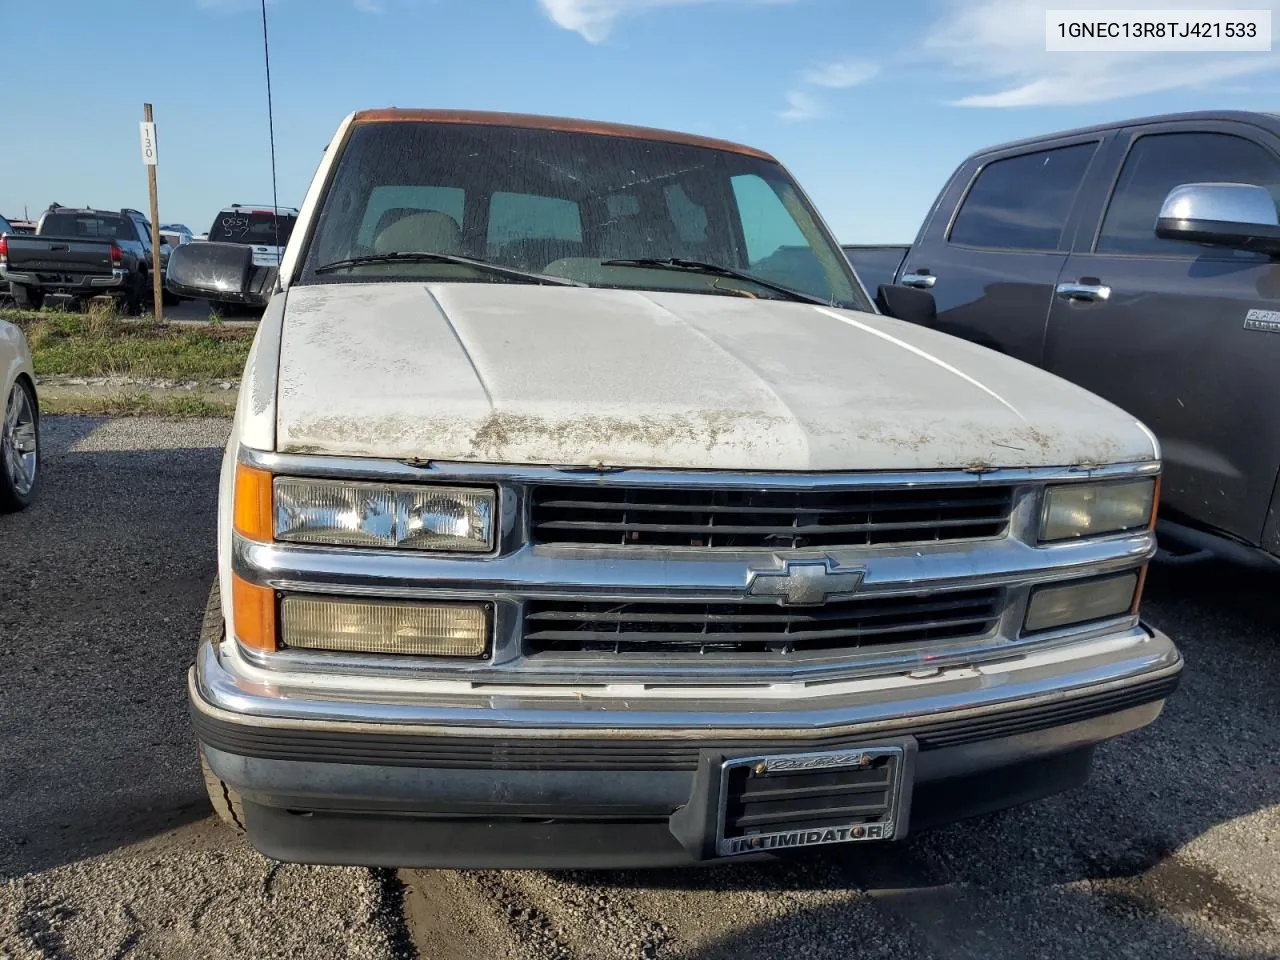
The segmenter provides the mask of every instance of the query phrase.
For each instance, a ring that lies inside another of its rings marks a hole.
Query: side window
[[[489,212],[487,246],[491,253],[507,244],[517,241],[566,241],[580,244],[582,240],[582,225],[578,204],[572,201],[555,197],[495,191],[491,198]]]
[[[1194,243],[1157,238],[1154,231],[1162,203],[1172,188],[1186,183],[1203,182],[1247,183],[1267,187],[1280,202],[1280,160],[1255,142],[1228,134],[1208,133],[1171,133],[1143,136],[1135,142],[1126,159],[1105,216],[1096,249],[1100,253],[1203,256],[1208,248]],[[1220,250],[1215,255],[1252,257],[1257,255]]]
[[[451,217],[460,228],[463,224],[465,195],[462,188],[421,185],[376,186],[370,193],[364,216],[357,234],[358,243],[365,248],[372,248],[378,234],[396,221],[411,214],[432,211],[443,213]]]
[[[1045,251],[1058,250],[1075,197],[1098,144],[1087,143],[1027,154],[995,161],[983,168],[962,204],[951,230],[949,242],[970,246],[994,249]]]

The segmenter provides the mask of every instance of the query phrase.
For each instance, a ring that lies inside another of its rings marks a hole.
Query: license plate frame
[[[716,801],[714,848],[718,858],[776,853],[792,849],[900,839],[906,834],[912,778],[911,761],[914,757],[913,743],[878,743],[873,745],[853,746],[836,750],[774,754],[724,759],[720,765],[719,789]],[[750,768],[747,776],[766,776],[786,773],[850,771],[864,769],[879,762],[889,766],[889,783],[885,793],[887,799],[884,813],[873,822],[853,821],[821,826],[786,829],[727,837],[728,807],[732,794],[730,779],[734,772],[744,767]]]

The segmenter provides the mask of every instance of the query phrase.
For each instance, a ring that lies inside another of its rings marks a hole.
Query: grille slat
[[[819,623],[844,618],[847,614],[837,609],[819,608],[810,611],[799,608],[789,611],[772,604],[759,604],[760,610],[747,613],[733,614],[713,612],[676,613],[667,611],[645,612],[639,609],[645,604],[624,604],[631,609],[578,611],[564,610],[549,611],[536,610],[526,614],[526,619],[536,622],[562,620],[605,622],[625,622],[735,624],[804,624]],[[983,596],[970,599],[959,598],[952,600],[920,601],[911,606],[912,615],[944,610],[985,609],[990,601]],[[870,608],[860,614],[864,618],[901,616],[901,611],[891,607],[882,614]]]
[[[556,485],[534,487],[531,497],[534,535],[537,543],[596,544],[623,546],[668,546],[710,549],[789,549],[968,540],[1000,536],[1006,531],[1013,505],[1012,486],[855,488],[846,490],[811,490],[630,487],[610,484],[599,488]]]
[[[785,654],[795,651],[845,652],[882,643],[949,641],[985,637],[993,632],[1001,612],[1003,595],[999,587],[910,597],[862,598],[826,604],[819,608],[786,608],[769,602],[697,603],[682,601],[644,601],[619,603],[600,601],[530,600],[525,613],[525,644],[527,653],[573,652],[654,653],[673,652]]]
[[[562,509],[609,510],[635,512],[690,511],[689,503],[652,503],[599,500],[550,500],[540,501],[540,506],[547,509]],[[1007,502],[1007,496],[994,496],[986,498],[967,497],[947,500],[931,500],[926,507],[902,506],[901,510],[940,509],[967,507],[1003,507]],[[788,513],[787,508],[776,506],[754,506],[708,503],[698,507],[698,512],[713,514],[734,513],[763,515]],[[837,515],[887,509],[871,499],[860,503],[851,501],[838,506],[823,507],[807,506],[804,512],[822,515]]]
[[[773,525],[769,524],[667,524],[630,522],[548,521],[539,526],[544,530],[577,531],[620,531],[650,533],[701,533],[713,531],[717,534],[751,534],[761,536],[774,536],[787,535],[805,537],[821,534],[861,533],[874,531],[887,533],[914,530],[935,530],[953,527],[970,527],[975,524],[973,519],[922,520],[920,521],[864,523],[856,524]]]

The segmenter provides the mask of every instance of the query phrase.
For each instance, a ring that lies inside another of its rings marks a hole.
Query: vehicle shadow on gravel
[[[799,891],[873,891],[875,902],[915,930],[941,930],[947,939],[991,939],[993,946],[972,956],[1005,957],[993,944],[1019,945],[1013,956],[1127,956],[1106,946],[1144,944],[1133,956],[1256,957],[1279,955],[1280,896],[1265,818],[1280,806],[1280,608],[1273,603],[1280,577],[1214,563],[1194,567],[1152,569],[1144,613],[1179,643],[1187,662],[1182,684],[1154,725],[1099,748],[1092,778],[1086,786],[1025,807],[914,835],[896,845],[850,848],[767,864],[640,873],[572,874],[572,882],[587,885],[698,891],[739,890],[787,895]],[[840,921],[840,907],[832,907],[801,922],[789,917],[715,947],[698,959],[802,954],[781,944],[820,946],[824,929]],[[1205,930],[1222,933],[1236,954],[1203,938]],[[1265,936],[1269,949],[1252,952],[1251,936]],[[1096,954],[1085,946],[1099,936]],[[1259,851],[1255,870],[1249,848]]]
[[[146,426],[91,418],[49,418],[44,427],[42,490],[36,504],[21,514],[0,517],[0,677],[0,879],[42,870],[125,846],[209,815],[186,710],[185,681],[214,571],[214,538],[219,428],[202,428],[208,438],[175,449],[171,439],[148,436]]]

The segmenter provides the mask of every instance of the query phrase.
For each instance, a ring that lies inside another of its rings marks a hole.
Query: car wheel
[[[39,482],[40,453],[39,448],[39,415],[34,391],[25,379],[18,379],[6,398],[3,425],[0,429],[0,512],[11,512],[24,509],[33,501]]]
[[[38,290],[20,284],[10,283],[10,292],[18,309],[31,310],[39,310],[43,304],[44,294]]]
[[[219,818],[238,832],[244,832],[243,811],[240,796],[235,790],[217,777],[210,767],[202,751],[200,751],[200,760],[204,781],[212,807]]]

